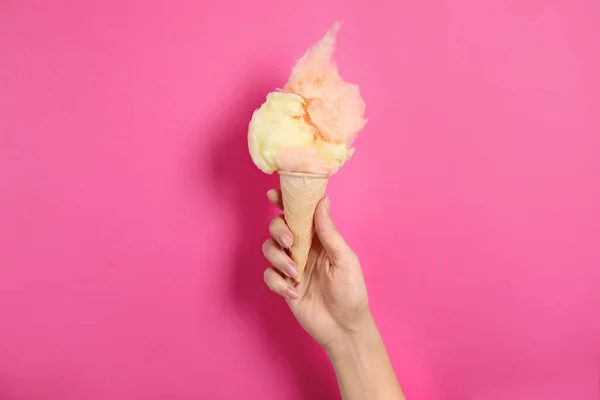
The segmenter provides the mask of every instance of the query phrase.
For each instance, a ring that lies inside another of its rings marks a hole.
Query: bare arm
[[[335,371],[343,400],[405,400],[390,361],[384,344],[377,328],[370,314],[356,331],[345,334],[341,339],[326,349]]]

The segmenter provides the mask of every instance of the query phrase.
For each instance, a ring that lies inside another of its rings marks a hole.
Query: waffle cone
[[[329,176],[312,174],[279,171],[284,210],[284,214],[286,222],[293,234],[293,244],[290,249],[292,259],[296,264],[299,270],[299,275],[296,280],[300,282],[302,278],[307,261],[315,230],[314,225],[314,217],[317,205],[324,196]]]

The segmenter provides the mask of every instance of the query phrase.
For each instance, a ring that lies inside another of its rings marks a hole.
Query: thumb
[[[330,201],[328,197],[321,200],[317,207],[315,215],[315,229],[321,243],[325,249],[331,256],[335,260],[340,260],[352,252],[347,244],[336,228],[330,214]]]

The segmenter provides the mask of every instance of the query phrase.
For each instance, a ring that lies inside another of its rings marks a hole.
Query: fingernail
[[[328,197],[326,197],[325,201],[326,203],[325,202],[326,208],[326,209],[329,213],[330,207],[330,198]]]
[[[285,266],[285,270],[288,275],[293,278],[296,278],[299,274],[299,272],[295,265],[294,265],[290,263]]]
[[[285,248],[289,248],[292,245],[293,239],[290,234],[285,233],[281,235],[280,240],[281,245]]]
[[[291,299],[298,299],[299,297],[298,293],[292,288],[288,288],[286,291],[286,296]]]

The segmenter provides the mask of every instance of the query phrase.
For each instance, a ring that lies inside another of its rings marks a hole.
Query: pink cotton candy
[[[332,59],[335,43],[335,37],[340,27],[340,23],[336,23],[325,36],[302,57],[292,71],[289,81],[284,87],[284,91],[295,93],[303,97],[307,103],[307,113],[311,122],[318,130],[323,140],[336,144],[342,143],[351,144],[365,124],[364,116],[365,104],[360,95],[358,86],[342,80]]]

